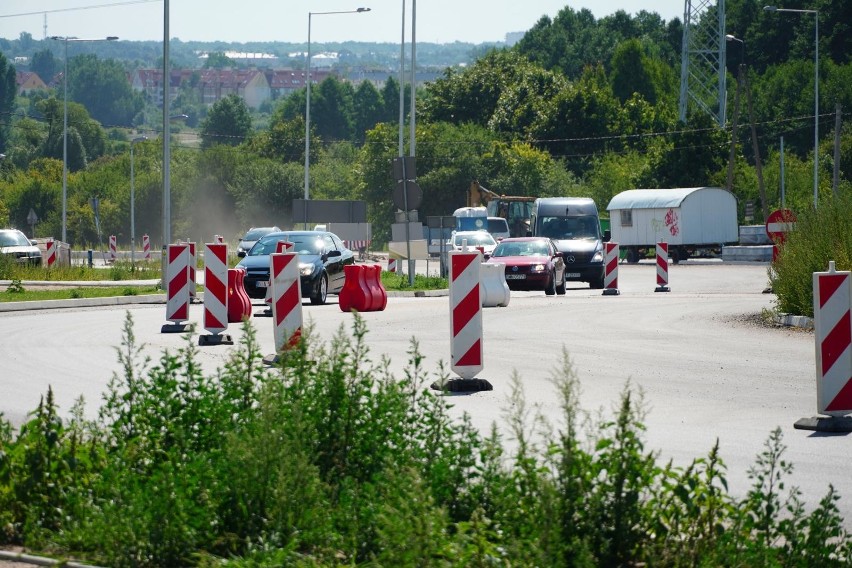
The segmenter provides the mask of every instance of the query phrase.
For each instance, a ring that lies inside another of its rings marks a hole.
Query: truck
[[[690,188],[651,189],[634,189],[621,192],[613,197],[607,207],[610,215],[612,240],[617,242],[628,263],[636,263],[654,250],[658,242],[666,242],[669,246],[669,254],[674,264],[698,255],[711,256],[721,251],[722,246],[739,242],[739,231],[737,213],[737,198],[730,192],[720,187],[694,187]]]
[[[534,196],[514,196],[499,194],[482,186],[479,182],[474,180],[471,184],[468,192],[467,203],[468,207],[485,207],[489,217],[499,217],[506,219],[511,237],[527,236],[530,230],[530,216],[533,202],[538,198]]]
[[[591,198],[581,197],[552,197],[536,199],[532,204],[530,226],[532,235],[550,238],[556,246],[565,263],[565,281],[580,281],[588,283],[592,289],[602,289],[604,285],[605,268],[603,243],[610,239],[609,230],[602,233],[596,204]]]

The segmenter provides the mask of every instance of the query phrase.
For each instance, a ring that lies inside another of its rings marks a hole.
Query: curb
[[[60,566],[68,568],[98,568],[97,566],[79,563],[73,561],[61,560],[31,555],[0,550],[0,560],[30,564],[38,566]]]
[[[805,316],[799,316],[788,314],[780,314],[775,316],[775,320],[778,324],[789,327],[795,327],[805,329],[814,329],[814,323],[812,318]]]
[[[89,298],[54,300],[46,300],[11,302],[0,302],[0,313],[31,310],[94,307],[135,304],[166,304],[166,294],[151,294],[153,295],[118,296],[99,298]]]

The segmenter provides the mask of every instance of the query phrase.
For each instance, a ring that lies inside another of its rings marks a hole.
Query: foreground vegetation
[[[0,303],[5,302],[35,301],[109,297],[120,296],[133,296],[151,294],[164,294],[163,290],[157,286],[95,287],[79,287],[54,289],[29,290],[21,284],[20,280],[13,280],[6,290],[0,292]]]
[[[118,355],[123,370],[111,380],[97,420],[86,421],[81,400],[64,421],[59,416],[50,390],[17,433],[0,419],[0,540],[60,556],[77,556],[110,566],[627,566],[850,566],[852,541],[842,527],[833,487],[808,513],[798,491],[783,485],[793,466],[786,462],[780,430],[772,431],[749,473],[751,487],[742,498],[727,493],[726,468],[716,447],[684,469],[660,463],[643,442],[643,401],[628,384],[612,416],[593,418],[579,407],[579,381],[566,353],[553,372],[552,383],[562,410],[560,422],[550,425],[526,402],[519,378],[514,379],[504,419],[513,443],[508,445],[495,426],[489,433],[478,432],[467,418],[452,419],[448,400],[425,387],[436,378],[425,372],[415,341],[403,377],[390,376],[387,361],[371,360],[363,321],[356,317],[350,336],[341,330],[329,344],[315,341],[309,329],[299,349],[285,354],[281,368],[264,368],[254,332],[248,323],[242,344],[216,374],[202,373],[191,340],[178,352],[164,352],[155,364],[143,357],[128,314]]]
[[[161,278],[161,268],[159,263],[151,261],[143,262],[118,261],[106,268],[98,267],[90,267],[83,264],[68,266],[44,267],[18,263],[4,255],[0,255],[0,280],[43,281],[49,282],[104,281],[147,280]]]

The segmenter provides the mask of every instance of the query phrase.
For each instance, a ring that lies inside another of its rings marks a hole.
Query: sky
[[[169,36],[185,41],[213,41],[242,42],[259,41],[306,42],[308,34],[308,15],[311,11],[311,42],[357,41],[399,43],[402,35],[402,0],[169,0]],[[416,42],[450,43],[456,41],[475,43],[503,41],[507,33],[527,31],[544,15],[553,17],[566,5],[577,11],[588,7],[597,19],[621,10],[634,14],[642,9],[659,14],[664,20],[683,19],[684,1],[680,0],[561,0],[420,0],[416,6]],[[115,35],[124,40],[162,40],[164,27],[164,0],[0,0],[0,38],[15,39],[23,32],[29,32],[36,40],[52,35],[97,38]],[[405,0],[406,14],[405,34],[407,43],[411,38],[412,0]],[[317,14],[323,12],[355,10],[360,7],[370,7],[370,12],[341,14]],[[45,34],[45,13],[48,28]]]

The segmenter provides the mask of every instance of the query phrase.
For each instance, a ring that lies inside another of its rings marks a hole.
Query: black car
[[[281,232],[280,228],[276,226],[270,227],[256,227],[249,229],[245,235],[240,240],[237,247],[237,255],[243,258],[259,239],[268,234],[275,232]]]
[[[309,298],[312,304],[325,304],[328,293],[338,294],[343,286],[345,277],[343,266],[356,263],[354,253],[344,246],[338,235],[325,231],[282,231],[268,234],[260,239],[237,265],[247,270],[243,285],[250,298],[264,298],[269,285],[270,275],[270,254],[275,252],[278,241],[287,241],[294,244],[293,251],[300,255],[299,264],[301,275],[301,293],[303,298]]]

